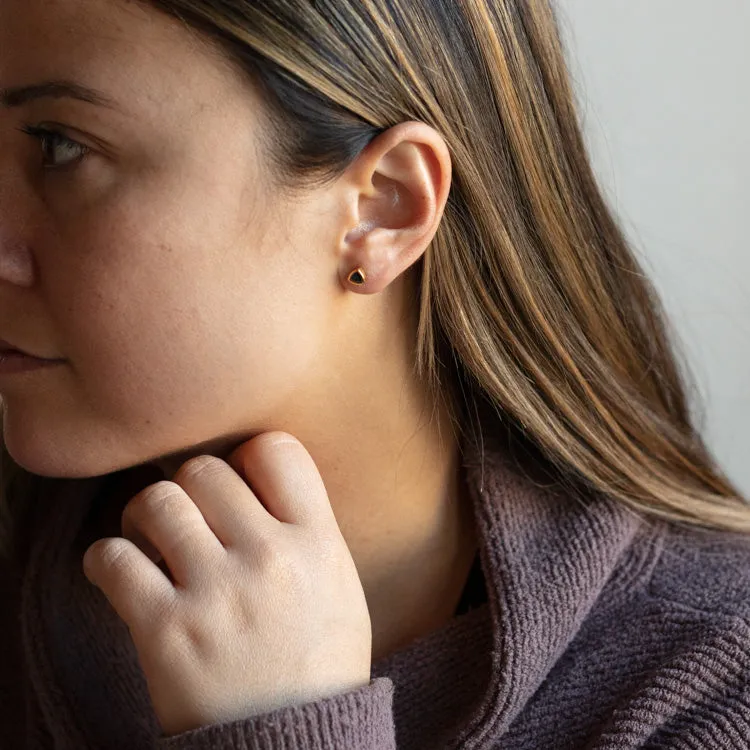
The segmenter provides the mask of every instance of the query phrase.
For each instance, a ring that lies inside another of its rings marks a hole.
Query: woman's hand
[[[240,445],[226,461],[204,454],[184,463],[171,481],[158,481],[130,499],[122,514],[123,537],[102,538],[90,546],[83,557],[85,575],[105,596],[130,630],[164,736],[172,736],[200,726],[243,718],[286,706],[312,701],[370,684],[372,627],[362,585],[314,461],[302,444],[287,432],[266,432]],[[172,580],[156,564],[162,558]]]

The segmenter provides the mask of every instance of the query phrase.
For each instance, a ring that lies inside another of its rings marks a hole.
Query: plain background
[[[664,302],[677,339],[692,372],[695,388],[690,397],[696,422],[721,467],[745,495],[750,495],[750,440],[747,426],[750,419],[750,245],[748,228],[750,188],[750,0],[555,0],[584,130],[595,171],[609,203]]]

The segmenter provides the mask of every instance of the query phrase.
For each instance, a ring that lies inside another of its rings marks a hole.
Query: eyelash
[[[34,126],[27,124],[18,130],[39,140],[44,150],[48,146],[50,142],[55,142],[54,145],[70,145],[80,151],[79,157],[61,166],[50,166],[44,165],[45,169],[61,170],[72,167],[80,162],[90,150],[87,146],[78,143],[68,138],[58,130],[47,128]]]

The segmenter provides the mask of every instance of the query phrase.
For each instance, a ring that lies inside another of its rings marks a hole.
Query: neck
[[[374,662],[450,621],[459,600],[478,546],[473,513],[464,483],[459,446],[445,412],[439,412],[439,418],[416,429],[404,430],[404,437],[390,445],[381,438],[381,427],[363,428],[368,416],[360,411],[352,428],[352,437],[335,441],[333,445],[306,437],[304,429],[281,427],[300,439],[311,454],[322,475],[338,523],[355,562],[366,597],[372,625],[372,657]],[[158,462],[169,479],[187,455],[172,463]],[[205,450],[219,456],[230,450]],[[361,438],[371,434],[371,443]]]
[[[373,656],[375,660],[438,628],[451,618],[458,603],[477,548],[473,511],[462,480],[460,445],[446,405],[441,402],[433,410],[420,383],[413,378],[414,337],[401,324],[402,307],[395,303],[386,307],[394,318],[386,323],[387,337],[371,339],[361,333],[372,329],[360,324],[351,338],[351,356],[332,385],[329,371],[308,378],[303,391],[285,396],[283,417],[247,419],[248,423],[266,424],[296,436],[310,453],[322,477],[339,526],[355,562],[369,607],[373,633]],[[196,450],[224,457],[242,441],[236,435],[233,439],[203,445]],[[168,478],[195,451],[158,461]],[[426,412],[435,418],[424,420]]]

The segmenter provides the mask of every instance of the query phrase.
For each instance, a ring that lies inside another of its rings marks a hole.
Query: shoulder
[[[649,580],[648,596],[719,620],[734,619],[736,624],[743,623],[750,630],[750,533],[729,532],[665,523],[662,539],[662,549]]]
[[[728,747],[750,750],[750,555],[750,535],[664,523],[661,548],[645,587],[613,626],[628,656],[622,695],[607,730],[627,746],[711,748]],[[635,725],[638,736],[636,743],[631,734]]]

